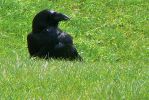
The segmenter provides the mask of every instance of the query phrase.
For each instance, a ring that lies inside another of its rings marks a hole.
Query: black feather
[[[29,52],[31,57],[36,57],[48,59],[49,58],[59,58],[72,60],[77,59],[81,60],[82,59],[81,57],[78,53],[76,49],[73,44],[73,38],[68,34],[64,32],[58,28],[58,25],[60,21],[68,20],[69,18],[69,17],[61,13],[56,12],[48,10],[44,10],[40,12],[34,17],[32,24],[32,32],[28,34],[27,38],[28,50]]]

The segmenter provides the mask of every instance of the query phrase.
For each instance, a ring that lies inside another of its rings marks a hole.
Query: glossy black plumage
[[[61,13],[56,12],[49,10],[44,10],[40,12],[34,17],[32,24],[32,32],[28,34],[27,38],[28,50],[30,54],[31,57],[36,57],[48,59],[49,58],[53,58],[74,60],[77,59],[82,60],[82,58],[81,58],[73,44],[73,40],[71,36],[68,34],[64,32],[58,28],[58,25],[60,21],[68,20],[69,18],[65,15]]]

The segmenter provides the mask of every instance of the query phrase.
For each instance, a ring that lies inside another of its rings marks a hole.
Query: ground
[[[149,42],[149,2],[145,0],[83,0],[46,0],[1,0],[0,3],[0,70],[0,98],[3,99],[53,99],[86,99],[110,99],[114,100],[125,99],[129,100],[136,99],[146,100],[149,99],[148,91],[149,91]],[[28,33],[31,32],[31,25],[34,15],[41,10],[46,8],[61,12],[71,17],[70,21],[61,23],[60,27],[65,31],[73,36],[75,44],[80,54],[84,58],[83,62],[74,61],[56,60],[51,59],[47,61],[39,59],[30,59],[29,56],[26,39]]]

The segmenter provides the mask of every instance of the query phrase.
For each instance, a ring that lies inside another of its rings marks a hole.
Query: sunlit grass
[[[127,0],[123,1],[119,0],[111,0],[113,1],[103,0],[99,1],[95,0],[86,0],[82,1],[76,0],[58,0],[54,1],[50,0],[1,0],[0,3],[0,70],[0,99],[31,99],[35,98],[38,99],[78,99],[112,99],[117,100],[126,99],[130,100],[134,99],[145,100],[149,99],[148,91],[149,91],[149,42],[148,43],[149,35],[149,13],[148,15],[149,3],[147,0]],[[51,59],[47,61],[39,59],[30,59],[27,49],[26,38],[27,34],[31,31],[31,25],[34,15],[41,10],[46,8],[65,13],[72,18],[67,22],[62,22],[60,25],[61,29],[67,32],[73,36],[75,44],[84,61],[82,62],[72,61],[74,62],[59,60],[55,60]]]

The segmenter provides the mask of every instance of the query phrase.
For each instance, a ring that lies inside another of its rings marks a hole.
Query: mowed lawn
[[[0,99],[3,100],[37,99],[46,100],[91,100],[89,99],[98,100],[149,100],[149,0],[1,0],[0,3]],[[44,9],[51,9],[68,15],[71,19],[70,21],[60,23],[61,29],[73,36],[75,45],[84,60],[83,62],[75,61],[56,60],[52,59],[47,60],[37,59],[30,59],[27,48],[26,38],[28,33],[31,32],[31,28],[32,20],[36,13]]]

